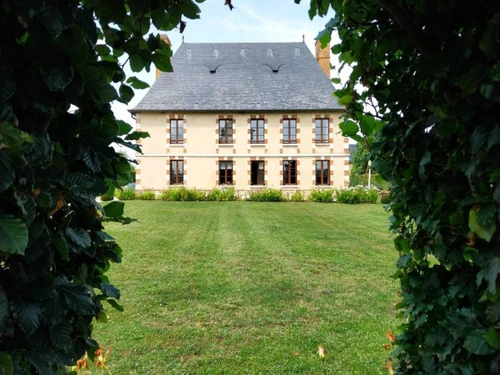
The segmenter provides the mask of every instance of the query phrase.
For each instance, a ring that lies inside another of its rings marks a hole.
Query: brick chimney
[[[330,78],[330,44],[328,43],[326,47],[323,49],[321,47],[321,42],[317,39],[315,44],[316,54],[316,59],[319,65],[323,71],[324,71],[328,78]]]
[[[162,34],[161,33],[160,38],[164,41],[172,48],[172,45],[170,40],[166,34]],[[156,74],[155,78],[157,81],[162,72],[158,69],[156,69]]]

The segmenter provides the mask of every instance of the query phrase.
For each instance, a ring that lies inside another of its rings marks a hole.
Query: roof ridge
[[[185,44],[233,44],[237,45],[246,44],[304,44],[305,46],[305,43],[301,41],[297,41],[299,42],[184,42],[180,45]]]

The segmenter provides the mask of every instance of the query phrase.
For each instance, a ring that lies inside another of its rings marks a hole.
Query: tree
[[[119,308],[120,291],[111,284],[105,274],[111,263],[121,261],[121,249],[103,229],[103,222],[113,220],[128,224],[132,219],[123,217],[123,203],[113,202],[103,207],[95,201],[95,197],[121,187],[132,179],[129,161],[110,146],[112,142],[140,151],[133,141],[149,135],[132,131],[131,125],[115,119],[109,104],[115,99],[127,104],[134,95],[133,89],[148,87],[134,76],[126,77],[120,57],[126,56],[133,72],[150,69],[151,64],[164,71],[170,70],[171,48],[156,34],[147,35],[152,24],[163,31],[187,26],[183,18],[197,18],[200,10],[193,0],[115,0],[105,1],[89,0],[75,1],[5,0],[0,9],[2,31],[0,47],[0,374],[44,374],[63,373],[66,365],[72,365],[87,351],[91,357],[98,345],[92,338],[92,322],[106,320],[106,307]],[[70,112],[70,105],[78,109]],[[118,85],[118,92],[111,83]]]
[[[358,142],[353,153],[352,160],[352,164],[351,175],[363,175],[366,173],[368,164],[368,157],[369,153],[365,143],[363,142]]]
[[[353,68],[347,83],[335,93],[348,108],[341,127],[345,135],[366,143],[377,171],[392,184],[391,227],[396,236],[395,245],[400,255],[395,276],[401,281],[402,301],[397,305],[405,319],[395,340],[396,348],[392,354],[396,374],[500,374],[500,292],[498,277],[500,270],[500,234],[498,230],[500,197],[500,4],[494,1],[440,0],[370,0],[328,1],[312,0],[310,16],[326,14],[330,5],[336,13],[318,36],[324,45],[331,39],[331,32],[336,29],[342,42],[331,48],[339,57],[342,67],[347,64]]]

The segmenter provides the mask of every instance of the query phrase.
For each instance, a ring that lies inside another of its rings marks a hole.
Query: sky
[[[231,12],[228,6],[224,6],[224,0],[207,0],[199,5],[201,10],[200,19],[194,20],[186,20],[187,26],[182,35],[177,28],[167,33],[172,43],[172,47],[174,54],[182,42],[183,36],[185,42],[195,43],[212,42],[301,42],[303,39],[313,54],[315,50],[315,38],[332,16],[333,12],[322,18],[317,16],[311,21],[308,16],[309,0],[302,0],[301,4],[295,4],[294,0],[231,0],[235,8]],[[135,96],[128,106],[115,102],[112,107],[116,117],[134,125],[135,123],[126,109],[132,108],[140,101],[148,90],[135,90]],[[148,72],[135,73],[138,78],[152,85],[155,79],[155,68]],[[133,74],[127,67],[125,70],[128,77]],[[332,43],[339,39],[332,36]],[[332,64],[336,63],[332,55]]]

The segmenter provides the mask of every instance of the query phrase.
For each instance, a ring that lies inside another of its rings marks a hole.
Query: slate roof
[[[154,111],[261,111],[344,110],[332,95],[334,88],[330,81],[321,69],[305,43],[183,43],[172,57],[173,73],[161,73],[160,78],[155,82],[141,101],[131,112]]]

